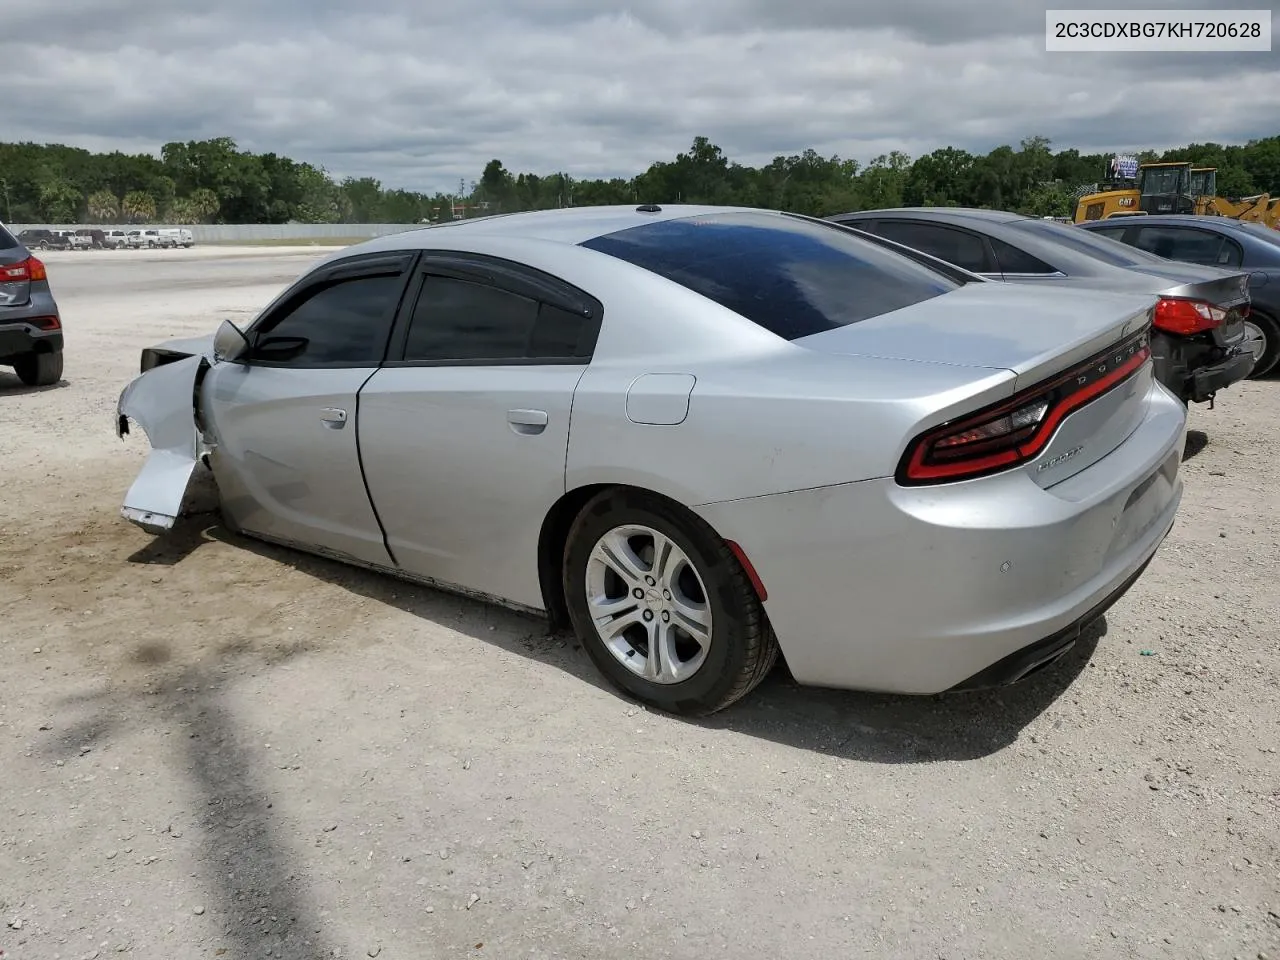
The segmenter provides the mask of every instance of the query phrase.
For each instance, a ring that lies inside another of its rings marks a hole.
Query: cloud
[[[113,149],[156,151],[165,141],[231,136],[245,149],[270,151],[323,165],[336,175],[377,176],[385,185],[437,191],[476,177],[495,156],[513,171],[629,177],[687,148],[695,135],[706,135],[736,161],[754,164],[807,149],[864,160],[895,148],[916,155],[949,144],[980,152],[1035,134],[1087,151],[1157,148],[1207,140],[1234,142],[1280,133],[1280,61],[1275,54],[1046,54],[1043,9],[1019,0],[906,0],[877,5],[828,0],[636,0],[623,12],[604,12],[595,0],[386,0],[361,6],[329,0],[229,0],[201,6],[153,0],[47,0],[6,11],[0,46],[7,81],[0,105],[0,137]],[[1167,8],[1201,4],[1161,0]]]

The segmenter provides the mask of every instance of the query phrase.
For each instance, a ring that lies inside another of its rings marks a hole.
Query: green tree
[[[155,199],[147,192],[140,190],[134,190],[124,196],[121,207],[123,217],[130,223],[146,223],[155,221],[157,213]]]
[[[117,221],[120,215],[120,199],[108,189],[100,189],[89,196],[87,200],[87,215],[89,220],[102,223],[109,223]]]

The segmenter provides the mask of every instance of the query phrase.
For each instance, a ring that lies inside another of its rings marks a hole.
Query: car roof
[[[444,236],[497,237],[505,239],[536,240],[575,245],[623,230],[651,223],[724,213],[769,213],[784,216],[781,212],[745,207],[678,204],[656,205],[620,205],[555,209],[494,215],[421,227],[368,241],[348,249],[347,254],[388,249],[427,249],[445,241]]]
[[[1225,230],[1243,230],[1247,233],[1251,233],[1245,222],[1229,217],[1197,215],[1193,214],[1162,214],[1160,215],[1145,215],[1137,217],[1110,218],[1103,220],[1087,221],[1083,226],[1094,229],[1101,225],[1113,226],[1122,221],[1126,226],[1130,225],[1127,221],[1136,221],[1131,225],[1178,225]]]
[[[978,208],[954,207],[898,207],[859,211],[835,216],[840,218],[853,217],[864,219],[885,216],[910,215],[941,219],[968,220],[990,223],[1004,223],[1035,218],[1013,212]]]

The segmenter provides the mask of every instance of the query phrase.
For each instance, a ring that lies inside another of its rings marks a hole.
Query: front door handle
[[[321,412],[320,419],[329,427],[333,429],[341,429],[345,424],[347,420],[347,413],[344,409],[329,407],[331,408],[324,408]]]
[[[544,431],[549,421],[547,411],[532,409],[512,409],[507,412],[507,419],[513,430],[517,433],[527,435],[535,435]]]

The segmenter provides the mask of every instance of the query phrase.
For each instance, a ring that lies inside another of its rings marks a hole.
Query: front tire
[[[1256,357],[1254,368],[1250,374],[1248,379],[1259,379],[1266,376],[1275,368],[1280,356],[1280,325],[1269,316],[1254,311],[1245,322],[1246,335],[1250,341],[1250,346]]]
[[[640,701],[680,715],[706,715],[724,709],[753,690],[776,664],[779,648],[760,601],[738,559],[711,527],[690,511],[655,496],[636,491],[615,490],[602,493],[586,505],[569,531],[563,566],[563,588],[574,629],[598,669],[617,687]]]
[[[59,382],[63,372],[63,357],[61,351],[53,352],[27,354],[15,359],[14,368],[17,375],[24,385],[34,387],[50,386]]]

